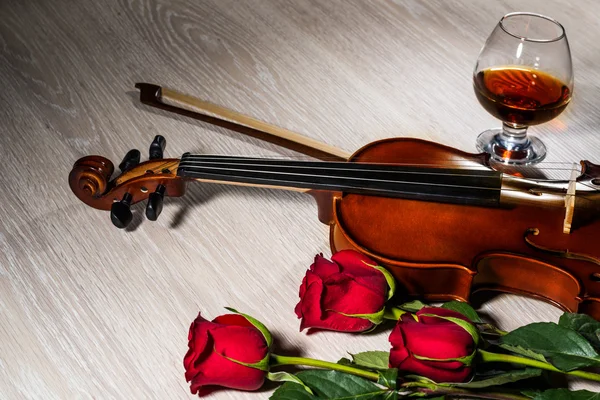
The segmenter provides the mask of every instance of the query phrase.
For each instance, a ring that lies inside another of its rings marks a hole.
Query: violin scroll
[[[94,208],[102,210],[111,210],[111,219],[114,225],[120,228],[125,228],[131,221],[131,214],[129,207],[136,203],[150,199],[146,210],[146,214],[150,220],[155,221],[162,210],[163,196],[177,197],[183,195],[185,190],[185,180],[177,175],[180,159],[174,159],[155,158],[133,166],[129,165],[122,173],[111,180],[114,169],[113,162],[101,156],[87,156],[76,161],[69,176],[69,184],[74,194],[84,203]]]
[[[96,209],[97,200],[95,200],[107,191],[109,180],[114,171],[114,164],[109,160],[100,156],[86,156],[76,161],[69,176],[69,184],[73,192],[80,200]]]

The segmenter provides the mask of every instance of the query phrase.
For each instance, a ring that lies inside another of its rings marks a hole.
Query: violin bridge
[[[576,180],[579,173],[578,168],[578,164],[574,163],[573,162],[573,166],[570,177],[567,192],[565,196],[565,217],[563,223],[563,233],[570,234],[572,225],[573,217],[575,209],[576,184]]]

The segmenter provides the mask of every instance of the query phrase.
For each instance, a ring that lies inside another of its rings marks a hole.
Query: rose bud
[[[436,382],[448,382],[461,383],[469,380],[472,370],[472,362],[475,354],[479,336],[477,330],[469,319],[457,312],[446,309],[434,307],[425,307],[415,314],[403,314],[389,337],[392,346],[389,363],[390,367],[426,377]]]
[[[355,251],[345,250],[335,254],[330,261],[320,255],[316,256],[314,261],[304,278],[299,291],[300,300],[295,309],[297,316],[302,319],[300,329],[315,328],[347,332],[357,332],[369,330],[383,321],[384,306],[387,300],[393,296],[395,286],[393,277],[383,268],[367,257]]]
[[[255,390],[261,387],[267,374],[271,341],[270,333],[260,322],[243,314],[229,314],[220,316],[210,322],[199,315],[191,325],[188,338],[189,342],[189,350],[184,358],[185,376],[186,380],[191,383],[190,387],[192,394],[196,394],[202,385],[217,385],[230,388],[245,390]]]

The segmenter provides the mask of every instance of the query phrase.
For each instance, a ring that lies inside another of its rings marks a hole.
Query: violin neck
[[[202,155],[194,155],[187,153],[182,156],[178,169],[177,176],[204,181],[272,187],[299,190],[321,190],[377,196],[392,197],[459,204],[489,206],[499,206],[502,174],[497,171],[448,169],[390,164],[316,161],[298,161],[228,156]]]

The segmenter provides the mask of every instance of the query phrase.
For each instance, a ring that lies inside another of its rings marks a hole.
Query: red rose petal
[[[215,318],[212,322],[219,324],[225,325],[240,326],[244,326],[254,328],[251,322],[248,321],[244,316],[237,314],[225,314],[227,315],[222,315]]]
[[[268,351],[265,339],[261,332],[254,328],[234,326],[218,326],[211,329],[210,332],[214,342],[214,351],[226,357],[246,363],[255,363],[260,361],[264,358]]]
[[[388,284],[382,272],[374,268],[377,264],[376,262],[358,252],[350,250],[347,250],[337,253],[331,258],[340,265],[341,272],[352,276],[359,283],[367,287],[371,287],[378,292],[384,292],[387,294],[388,288]]]
[[[389,364],[390,368],[397,367],[403,363],[405,359],[409,357],[409,353],[408,349],[404,346],[404,339],[402,331],[397,324],[389,335],[389,340],[392,345],[392,350],[390,351]]]
[[[339,266],[335,263],[326,259],[320,255],[316,255],[314,262],[311,266],[309,270],[316,274],[322,279],[339,272]]]
[[[313,327],[330,330],[344,332],[363,332],[373,327],[373,323],[366,319],[345,316],[332,311],[325,311],[324,316],[319,325]]]
[[[381,275],[381,272],[372,267],[379,264],[368,257],[358,252],[351,250],[345,250],[337,253],[332,258],[333,261],[340,265],[342,271],[350,273],[356,277],[362,276]]]
[[[333,256],[334,262],[327,260],[320,255],[315,256],[315,261],[305,276],[299,290],[300,300],[295,309],[296,315],[302,319],[300,330],[307,328],[314,328],[353,332],[363,331],[372,327],[373,323],[363,318],[348,317],[341,314],[372,314],[381,310],[387,298],[388,290],[387,281],[382,273],[364,263],[375,264],[372,260],[355,251],[342,251]],[[357,277],[350,273],[339,273],[346,266],[340,265],[340,261],[346,264],[351,264],[349,268],[357,271]]]
[[[198,360],[202,359],[203,355],[207,348],[208,338],[208,331],[211,326],[214,326],[214,324],[206,320],[199,314],[195,321],[191,324],[188,337],[188,345],[189,349],[184,358],[184,367],[186,371],[186,380],[188,381],[200,371],[196,364]]]
[[[231,361],[216,353],[212,352],[199,364],[200,370],[192,379],[191,390],[193,394],[197,393],[200,387],[206,385],[217,385],[235,389],[248,390],[255,390],[261,387],[264,381],[266,372],[244,366]],[[237,346],[245,347],[243,344],[238,343]]]
[[[415,373],[424,376],[437,382],[465,382],[469,377],[471,375],[472,369],[456,362],[452,363],[454,368],[442,368],[443,363],[437,362],[433,365],[430,363],[410,357],[398,365],[394,364],[394,366],[401,370]]]
[[[323,289],[323,284],[320,278],[315,274],[310,271],[307,271],[306,279],[307,281],[307,288],[302,298],[296,308],[300,310],[300,314],[302,319],[301,321],[300,332],[306,328],[319,326],[322,314],[321,307],[321,297]]]
[[[355,269],[359,272],[372,270],[373,268],[367,265],[377,265],[377,263],[365,255],[356,251],[352,250],[343,250],[338,252],[332,256],[332,261],[338,264],[344,268],[351,269]]]
[[[418,322],[409,315],[405,315],[400,318],[389,339],[392,346],[390,354],[390,365],[406,372],[410,372],[427,377],[437,382],[465,382],[470,376],[472,372],[472,367],[466,366],[459,361],[436,361],[435,359],[442,359],[459,358],[471,355],[474,349],[474,341],[470,334],[461,327],[453,322],[434,317],[420,317]],[[430,308],[424,308],[421,314],[438,312],[440,309]],[[434,359],[427,360],[416,359],[417,355],[423,357]],[[444,315],[454,317],[453,312],[447,313],[445,309]],[[423,320],[431,319],[432,324],[426,324]]]
[[[317,275],[310,271],[307,271],[306,280],[307,284],[307,288],[302,298],[296,307],[296,313],[302,318],[300,329],[301,331],[307,328],[316,328],[347,332],[359,332],[371,328],[373,324],[370,321],[359,318],[346,317],[333,311],[328,311],[324,309],[322,304],[324,292],[323,282]]]
[[[299,297],[301,300],[304,296],[306,292],[308,285],[308,279],[306,275],[303,279],[299,289]],[[299,308],[300,302],[296,307],[295,311],[299,319],[300,317],[301,319],[301,314]]]
[[[337,274],[326,279],[323,298],[323,308],[326,310],[332,310],[346,314],[370,314],[380,311],[383,307],[387,298],[387,289],[367,287],[359,283],[349,275],[343,274]]]
[[[415,354],[423,357],[439,359],[458,358],[467,356],[472,353],[474,343],[471,335],[458,325],[451,323],[447,325],[426,325],[411,321],[404,323],[399,323],[398,326],[403,332],[405,340],[405,345]]]

